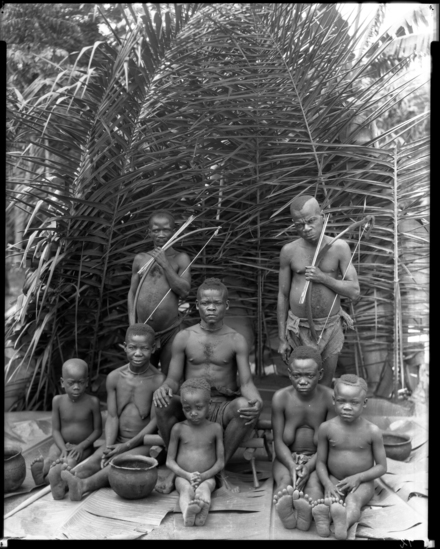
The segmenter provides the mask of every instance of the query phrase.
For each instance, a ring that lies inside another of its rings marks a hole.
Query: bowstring
[[[360,244],[363,235],[365,231],[369,226],[369,222],[367,222],[364,227],[358,239],[358,241],[354,250],[352,254],[348,265],[343,276],[341,281],[343,281],[348,271],[348,270],[352,263],[354,255],[356,254],[357,249]],[[328,321],[332,310],[335,304],[338,294],[336,294],[331,307],[330,308],[329,312],[327,317],[323,328],[322,329],[320,336],[318,338],[317,344],[319,344]]]

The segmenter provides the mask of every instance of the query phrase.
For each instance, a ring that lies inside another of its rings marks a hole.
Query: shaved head
[[[303,208],[306,203],[309,207],[313,207],[316,211],[320,211],[320,207],[316,199],[309,195],[300,195],[302,196],[295,197],[291,203],[290,208],[292,215],[295,213],[298,214]]]
[[[170,225],[173,229],[175,225],[175,220],[173,215],[172,214],[172,213],[167,210],[161,210],[154,212],[150,217],[148,221],[148,225],[151,229],[154,219],[159,218],[166,218],[170,221]]]
[[[73,371],[83,370],[84,376],[88,376],[88,367],[87,363],[83,360],[78,358],[72,358],[63,363],[62,370],[62,377],[66,377]]]

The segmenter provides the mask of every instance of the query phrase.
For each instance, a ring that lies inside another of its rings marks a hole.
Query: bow
[[[362,237],[367,229],[367,233],[366,237],[368,238],[374,224],[374,216],[369,215],[361,220],[350,225],[336,236],[322,248],[317,257],[315,265],[319,267],[319,264],[328,250],[333,244],[337,240],[341,238],[346,233],[353,230],[358,227],[364,225],[364,229],[352,254],[348,265],[342,278],[343,281],[351,264],[355,253]],[[336,295],[327,317],[324,326],[318,339],[313,323],[313,319],[311,305],[311,287],[310,285],[306,295],[306,311],[311,333],[315,341],[319,344],[337,297]]]
[[[200,255],[213,238],[216,236],[221,228],[221,226],[218,226],[213,234],[204,245],[185,269],[178,277],[182,277],[196,260]],[[144,324],[148,322],[152,317],[153,315],[171,291],[170,287],[169,289],[155,308],[144,322]]]

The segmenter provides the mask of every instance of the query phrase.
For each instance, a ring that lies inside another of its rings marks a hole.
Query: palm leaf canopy
[[[12,154],[12,164],[27,165],[33,177],[15,176],[11,197],[29,213],[42,198],[24,236],[25,257],[34,261],[19,311],[9,325],[8,338],[14,343],[13,359],[25,364],[32,356],[35,380],[28,393],[28,405],[46,404],[46,395],[57,391],[60,365],[67,357],[78,355],[89,362],[92,378],[100,371],[118,366],[125,357],[117,345],[123,341],[128,319],[126,304],[133,256],[151,245],[146,239],[146,220],[157,209],[170,209],[181,223],[191,215],[198,216],[189,230],[223,226],[193,268],[193,285],[189,300],[193,304],[197,286],[205,276],[234,277],[249,313],[268,340],[276,333],[276,309],[278,258],[282,246],[295,237],[289,215],[289,202],[299,194],[314,194],[330,216],[327,232],[332,236],[369,214],[376,217],[370,236],[359,243],[360,230],[346,238],[357,251],[353,261],[360,278],[362,296],[355,310],[361,342],[389,345],[394,336],[392,318],[376,306],[392,303],[394,292],[393,254],[397,175],[399,192],[405,196],[405,212],[399,204],[399,219],[408,216],[423,229],[420,219],[426,218],[427,143],[426,139],[401,151],[377,146],[387,137],[374,135],[374,121],[401,99],[405,85],[390,87],[400,77],[397,66],[363,89],[362,76],[381,51],[373,46],[352,64],[354,50],[363,37],[352,33],[333,4],[189,4],[167,9],[160,3],[155,13],[144,4],[144,15],[136,21],[131,13],[132,29],[118,49],[99,43],[90,52],[90,67],[60,74],[57,83],[45,93],[23,98],[14,115],[17,142],[29,143],[47,152],[39,170],[30,151]],[[193,257],[212,232],[202,230],[179,243]],[[393,129],[399,134],[418,122],[417,118]],[[420,330],[426,330],[426,318],[413,311],[418,319]],[[258,285],[259,295],[250,289]]]

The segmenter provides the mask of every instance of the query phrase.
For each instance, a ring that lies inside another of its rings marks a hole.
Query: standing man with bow
[[[353,323],[349,316],[340,306],[340,295],[356,301],[360,293],[356,270],[351,264],[351,253],[347,242],[341,239],[335,240],[323,234],[325,230],[324,216],[316,199],[311,196],[303,195],[292,200],[290,208],[294,226],[299,234],[300,238],[283,246],[280,256],[279,287],[277,312],[279,339],[280,343],[278,351],[286,362],[292,350],[298,346],[310,346],[318,350],[322,358],[324,373],[320,383],[331,386],[339,354],[343,346],[344,336],[342,320],[352,329]]]

